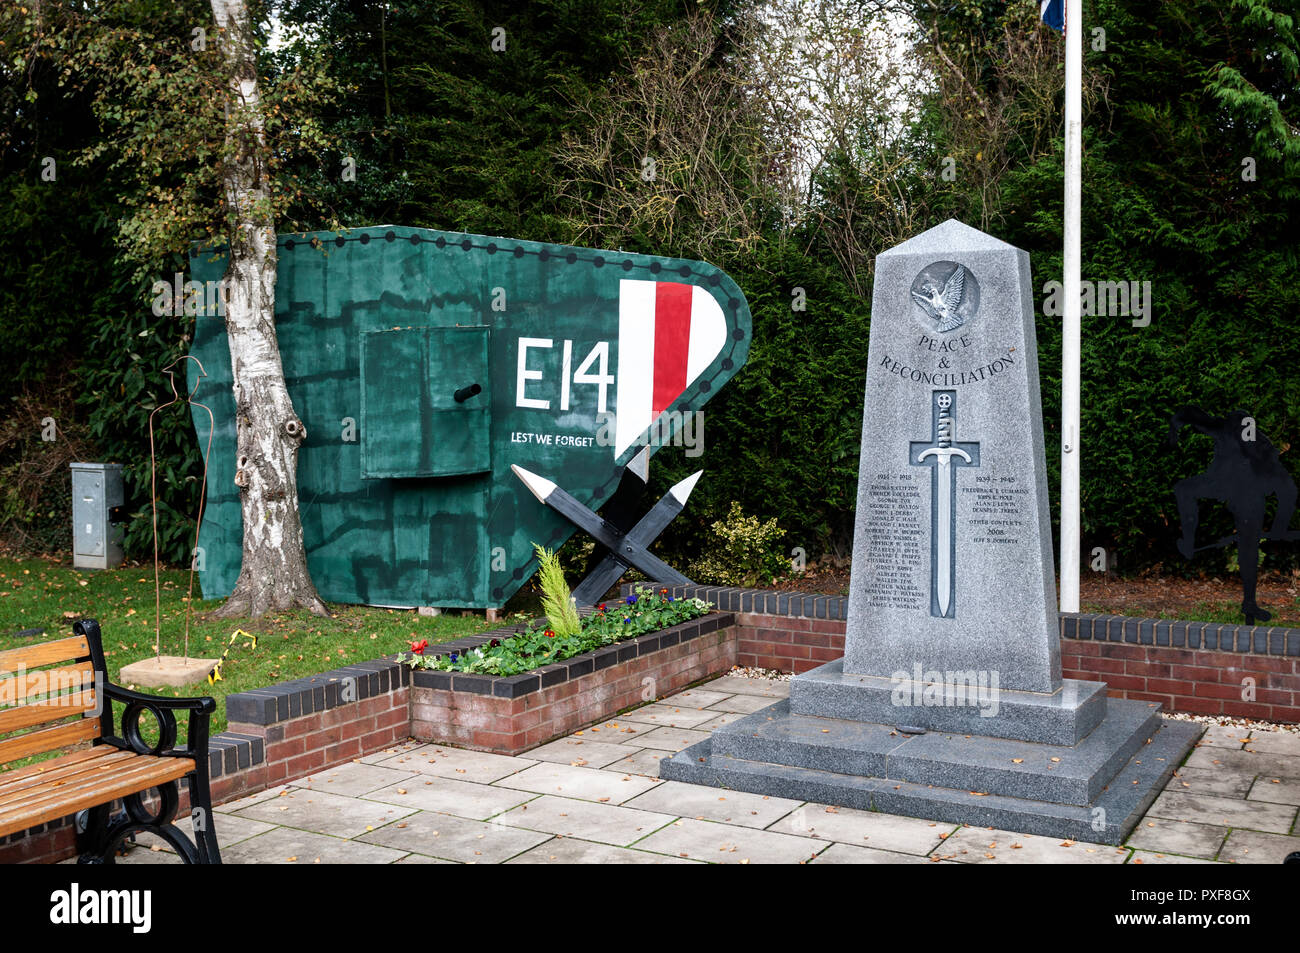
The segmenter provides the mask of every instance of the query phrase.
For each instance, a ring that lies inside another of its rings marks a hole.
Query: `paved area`
[[[216,824],[224,860],[229,863],[742,863],[1265,863],[1276,863],[1300,846],[1300,736],[1296,734],[1212,727],[1122,847],[1075,842],[662,781],[658,777],[658,760],[707,736],[709,732],[788,694],[788,682],[725,676],[513,758],[415,741],[217,808]],[[179,863],[160,841],[143,839],[120,863]]]

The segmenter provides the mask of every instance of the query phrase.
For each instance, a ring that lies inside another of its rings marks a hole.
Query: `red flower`
[[[601,613],[606,613],[606,603],[602,603],[597,607]]]
[[[544,633],[546,637],[551,638],[555,638],[555,633],[553,630],[547,629]]]
[[[417,641],[413,641],[409,642],[412,653],[421,656],[428,645],[428,639]]]

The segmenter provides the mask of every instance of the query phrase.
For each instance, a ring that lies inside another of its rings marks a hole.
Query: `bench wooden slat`
[[[107,756],[117,751],[114,747],[101,745],[68,753],[56,758],[17,768],[0,771],[0,790],[11,784],[21,781],[31,776],[38,775],[80,762]]]
[[[94,671],[92,662],[86,662],[62,667],[26,672],[23,676],[11,675],[0,675],[0,704],[16,704],[34,696],[60,693],[93,685]]]
[[[63,662],[84,660],[89,658],[89,644],[84,636],[74,636],[64,639],[0,652],[0,676],[18,671],[20,666],[26,669]]]
[[[22,771],[23,776],[10,779],[0,774],[0,803],[5,803],[39,785],[50,783],[66,783],[74,779],[103,771],[112,765],[139,757],[132,752],[123,751],[112,746],[100,745],[88,750],[99,756],[91,758],[77,758],[73,756],[88,752],[78,752],[30,767],[43,767],[47,770],[36,772]]]
[[[98,761],[103,759],[118,760],[131,756],[131,752],[125,752],[111,745],[99,745],[65,754],[55,758],[16,769],[0,772],[0,794],[36,783],[46,777],[61,777],[87,770]]]
[[[70,745],[94,739],[100,735],[100,721],[95,718],[83,718],[79,720],[43,729],[0,741],[0,764],[47,752]]]
[[[50,699],[26,704],[20,707],[0,710],[0,735],[95,710],[96,704],[93,691],[88,691],[73,697]]]
[[[90,762],[87,770],[62,777],[34,779],[36,783],[30,786],[7,789],[0,793],[0,814],[11,808],[16,802],[48,796],[57,791],[64,790],[76,791],[91,790],[106,780],[114,778],[126,773],[148,771],[157,760],[171,760],[139,755],[133,752],[118,752],[126,757],[110,759],[103,758]]]
[[[32,796],[0,808],[0,836],[24,830],[142,790],[183,777],[195,769],[194,760],[187,758],[161,758],[141,756],[138,762],[125,762],[131,766],[84,783],[55,788],[48,792],[38,788],[30,792]]]

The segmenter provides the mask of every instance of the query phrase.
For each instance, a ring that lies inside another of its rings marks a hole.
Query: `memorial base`
[[[987,719],[989,730],[983,734],[935,731],[909,735],[899,729],[906,715],[889,724],[791,711],[794,698],[809,703],[797,676],[791,697],[716,731],[712,737],[660,762],[660,778],[794,799],[1089,842],[1121,844],[1201,735],[1201,725],[1163,721],[1156,704],[1088,695],[1086,708],[1103,707],[1095,726],[1075,744],[1055,744],[999,737],[998,716]],[[1009,718],[1021,715],[1012,705]]]

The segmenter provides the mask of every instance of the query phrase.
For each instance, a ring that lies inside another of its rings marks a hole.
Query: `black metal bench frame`
[[[179,805],[179,785],[176,779],[122,797],[122,810],[114,812],[112,801],[77,813],[75,819],[80,864],[111,864],[126,840],[141,832],[154,834],[172,846],[186,863],[220,864],[221,860],[214,828],[209,781],[209,753],[210,719],[217,706],[213,697],[168,698],[135,692],[108,681],[100,627],[95,618],[79,620],[73,627],[74,633],[87,639],[100,697],[100,736],[92,742],[151,757],[192,758],[196,767],[185,776],[189,793],[193,841],[173,825]],[[141,736],[139,719],[147,711],[160,727],[158,741],[151,745]],[[189,712],[186,745],[177,748],[177,712]],[[114,730],[113,701],[124,704],[120,736]],[[154,811],[145,805],[145,795],[156,788],[159,802]]]

